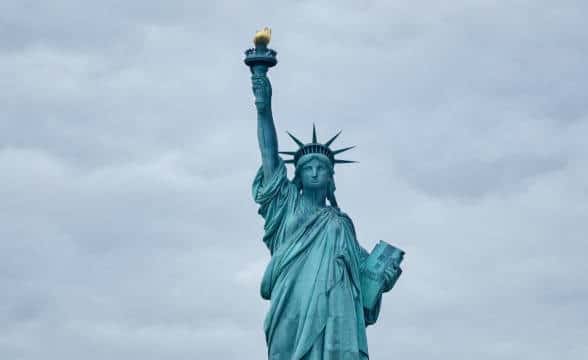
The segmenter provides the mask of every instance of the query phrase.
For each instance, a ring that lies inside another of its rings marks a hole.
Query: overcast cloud
[[[322,140],[343,129],[338,146],[359,145],[346,156],[361,163],[336,167],[337,195],[341,208],[353,218],[361,245],[370,249],[381,238],[406,250],[405,272],[395,288],[385,296],[380,321],[367,332],[372,359],[430,360],[435,359],[588,359],[588,242],[588,82],[588,4],[584,1],[283,1],[30,1],[0,1],[0,358],[8,360],[59,359],[264,359],[263,320],[268,304],[259,297],[259,282],[269,255],[262,242],[262,221],[251,198],[250,184],[260,162],[256,139],[256,118],[248,70],[241,61],[255,30],[267,24],[273,28],[272,47],[278,51],[279,65],[270,71],[275,115],[282,150],[294,148],[284,131],[309,139],[313,121]]]

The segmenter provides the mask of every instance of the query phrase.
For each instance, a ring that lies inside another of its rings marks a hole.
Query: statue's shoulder
[[[341,210],[341,209],[330,206],[328,206],[328,210],[334,220],[343,225],[349,226],[353,228],[353,223],[351,217],[346,213]]]

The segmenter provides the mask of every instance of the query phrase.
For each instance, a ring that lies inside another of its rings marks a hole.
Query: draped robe
[[[288,226],[288,222],[300,204],[301,194],[295,184],[287,179],[285,164],[281,161],[269,180],[265,178],[261,167],[257,173],[252,186],[253,197],[260,206],[258,212],[265,220],[263,241],[271,252],[271,259],[264,274],[261,286],[261,296],[271,302],[264,324],[269,360],[360,360],[369,359],[365,328],[376,321],[379,313],[381,297],[373,309],[363,309],[359,276],[361,266],[368,254],[357,242],[353,223],[349,217],[334,207],[327,206],[310,215],[300,225]]]

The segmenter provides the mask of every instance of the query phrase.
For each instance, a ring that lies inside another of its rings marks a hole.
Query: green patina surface
[[[378,257],[369,257],[369,253],[359,245],[352,221],[338,206],[335,196],[334,165],[351,161],[334,159],[336,155],[351,148],[331,150],[330,146],[338,134],[324,144],[319,142],[314,127],[312,141],[306,144],[291,135],[299,150],[281,153],[294,156],[285,161],[279,155],[277,138],[271,108],[271,84],[267,76],[268,67],[276,65],[276,52],[266,47],[267,42],[247,51],[245,62],[251,69],[258,123],[258,135],[262,164],[254,179],[252,188],[253,198],[259,205],[259,213],[265,220],[263,240],[272,255],[261,284],[261,296],[271,302],[264,324],[269,360],[298,360],[302,359],[327,360],[368,359],[366,327],[376,322],[380,310],[381,294],[391,289],[401,272],[399,266],[404,252],[385,244]],[[367,290],[366,282],[377,289],[375,300],[368,308],[364,302]],[[295,165],[295,177],[291,180],[287,178],[286,161]],[[373,271],[365,272],[364,266],[371,263],[384,268],[380,274]]]

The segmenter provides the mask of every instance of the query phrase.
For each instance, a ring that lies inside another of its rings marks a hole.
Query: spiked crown
[[[312,142],[305,144],[289,132],[287,133],[290,137],[300,148],[296,151],[282,151],[278,153],[293,156],[293,158],[285,160],[284,162],[293,164],[297,167],[298,162],[302,156],[309,154],[321,154],[327,157],[333,165],[340,163],[354,163],[357,161],[335,159],[335,155],[354,148],[356,146],[352,146],[336,150],[331,150],[330,146],[341,133],[340,131],[324,144],[318,143],[315,125],[313,124]]]

